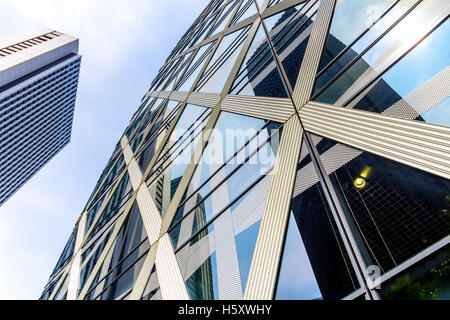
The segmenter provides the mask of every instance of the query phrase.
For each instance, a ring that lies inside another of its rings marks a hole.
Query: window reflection
[[[446,16],[450,10],[450,6],[447,1],[441,1],[429,2],[425,1],[419,3],[413,10],[388,28],[387,33],[365,51],[361,51],[361,56],[357,57],[358,42],[328,68],[326,72],[322,72],[316,82],[316,97],[318,101],[393,115],[402,118],[422,120],[421,113],[430,119],[435,118],[432,113],[426,114],[436,106],[440,106],[435,110],[438,114],[442,113],[448,93],[442,80],[448,65],[448,56],[443,52],[447,52],[448,24]],[[405,11],[410,4],[401,2],[378,22],[381,24]],[[377,23],[372,30],[358,41],[364,43],[366,37],[372,37],[378,32]],[[338,49],[344,45],[338,40],[333,40]],[[333,45],[332,34],[329,38],[329,47]],[[434,100],[426,101],[425,97],[435,96]],[[402,58],[404,58],[390,69],[394,62]],[[437,30],[433,31],[442,21],[443,23]],[[449,124],[445,119],[439,124]],[[361,47],[365,49],[369,43]],[[427,38],[422,41],[423,36]],[[433,32],[427,37],[429,32]]]
[[[449,181],[420,170],[338,143],[323,137],[333,146],[319,155],[325,167],[333,168],[329,176],[350,224],[354,224],[354,231],[361,240],[359,244],[361,253],[366,253],[365,257],[367,265],[377,265],[383,274],[450,234],[450,217],[448,213],[450,209],[450,185]],[[335,163],[338,158],[340,163]]]
[[[301,300],[312,299],[341,299],[360,287],[348,255],[320,184],[305,143],[303,143],[291,207],[291,212],[280,270],[275,299],[297,299]]]

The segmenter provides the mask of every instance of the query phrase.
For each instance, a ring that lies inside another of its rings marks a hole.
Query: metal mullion
[[[170,202],[161,226],[160,233],[160,238],[167,233],[167,230],[172,222],[176,213],[178,206],[181,201],[184,194],[188,187],[190,181],[198,165],[198,161],[202,155],[206,145],[210,137],[211,133],[211,129],[215,127],[217,121],[221,110],[221,104],[219,103],[214,109],[206,125],[202,131],[202,138],[196,146],[192,155],[190,163],[188,165],[175,193]]]
[[[264,2],[261,6],[260,11],[262,18],[266,18],[273,15],[286,10],[290,8],[291,7],[301,4],[304,2],[308,2],[308,0],[283,0],[283,1],[276,4],[275,5],[267,6],[270,1]]]
[[[307,19],[298,27],[296,32],[300,30],[305,26],[307,22],[312,21],[311,26],[314,23],[313,16],[315,19],[318,9],[315,10],[311,15],[312,16],[306,16],[309,11],[314,8],[315,4],[319,1],[318,0],[304,13],[303,14],[300,10],[297,12],[301,14],[301,16],[296,18],[306,17]],[[281,37],[277,39],[276,40],[273,44],[274,49],[283,39],[286,42],[282,44],[279,49],[280,52],[286,48],[286,44],[292,39],[296,36],[294,32],[289,38],[285,38]],[[295,24],[288,26],[290,22],[284,27],[288,27],[288,32],[285,33],[288,34],[291,30],[295,28],[296,26]],[[279,35],[284,28],[281,30],[273,36],[274,38]],[[292,21],[298,15],[294,15],[291,20]],[[303,33],[306,29],[305,29],[301,32]]]
[[[230,0],[223,4],[224,5],[220,8],[220,12],[218,12],[217,16],[208,32],[207,36],[210,36],[214,34],[210,34],[213,27],[214,28],[218,23],[219,18],[221,18],[223,13],[224,13],[225,9],[227,9],[228,5],[229,4],[235,1],[236,0]],[[231,17],[228,18],[228,21],[223,30],[220,30],[216,33],[220,33],[224,31],[227,27],[230,22],[230,18],[232,19],[234,15],[235,11],[234,13],[231,13]],[[222,18],[225,20],[226,19],[226,15]],[[238,5],[237,7],[239,7]],[[235,8],[234,10],[236,10]]]
[[[278,71],[281,76],[282,83],[286,92],[289,96],[292,96],[293,92],[293,90],[279,58],[278,54],[277,54],[269,33],[265,24],[264,20],[261,16],[260,13],[258,13],[261,19],[261,22],[268,42],[270,47],[270,50],[274,59]],[[255,3],[258,9],[258,7],[256,3],[255,1]]]
[[[156,103],[156,101],[159,99],[155,97],[153,102],[147,106],[148,110],[142,115],[142,118],[138,125],[133,132],[128,140],[131,142],[135,139],[138,134],[141,133],[142,128],[145,123],[144,122],[144,121],[149,123],[150,119],[145,120],[147,115],[152,112],[152,109]],[[155,115],[158,115],[160,110],[156,109],[154,112]]]
[[[384,123],[375,119],[360,117],[350,114],[334,114],[328,118],[320,112],[315,112],[309,108],[307,113],[303,112],[301,114],[306,121],[312,120],[315,125],[312,126],[329,128],[334,131],[339,132],[351,131],[355,134],[359,134],[360,130],[364,132],[365,137],[371,139],[378,138],[381,129],[385,133],[391,134],[384,138],[385,141],[389,141],[399,148],[408,148],[411,153],[421,153],[425,147],[428,148],[428,154],[432,157],[437,157],[448,158],[448,149],[449,145],[444,137],[433,136],[431,131],[430,136],[426,141],[423,141],[423,135],[427,131],[417,128],[418,132],[387,126],[388,120]],[[409,120],[413,122],[418,120]],[[344,118],[345,115],[349,117]],[[333,126],[326,126],[330,124]]]
[[[173,77],[177,75],[176,73],[185,55],[183,55],[177,59],[175,65],[171,68],[170,73],[171,74],[166,77],[164,77],[164,81],[160,83],[164,85],[161,86],[161,91],[165,90],[166,87],[170,82],[172,78]],[[159,85],[158,88],[160,87]]]
[[[208,37],[207,37],[201,42],[196,45],[189,48],[187,50],[173,58],[173,59],[169,61],[175,61],[178,57],[205,45],[219,38],[224,35],[227,35],[233,32],[243,28],[247,26],[252,25],[258,16],[259,15],[255,14],[243,20],[236,24],[229,26],[222,31],[214,34]]]
[[[272,299],[274,291],[281,258],[282,245],[285,235],[294,185],[298,160],[303,136],[301,127],[297,117],[293,116],[283,125],[283,133],[277,155],[277,159],[274,167],[259,229],[245,291],[244,299]]]
[[[121,174],[121,176],[112,188],[110,193],[100,207],[89,229],[85,234],[84,239],[81,245],[82,247],[85,244],[90,234],[93,230],[101,215],[106,207],[108,203],[111,199],[114,193],[118,187],[120,183],[122,178],[124,177],[128,170],[128,164]]]
[[[444,18],[438,22],[422,37],[402,54],[396,59],[373,79],[360,89],[356,92],[349,98],[343,104],[344,107],[357,97],[379,79],[394,66],[407,55],[431,34],[445,22],[447,21],[450,16],[450,13]]]
[[[396,143],[392,144],[392,139],[388,136],[384,138],[384,132],[381,128],[375,133],[368,135],[362,135],[363,132],[352,129],[344,132],[348,135],[343,135],[342,126],[339,131],[334,124],[332,109],[330,113],[330,121],[328,126],[324,127],[324,124],[319,126],[315,124],[315,120],[310,117],[307,112],[301,110],[300,115],[305,121],[304,125],[306,129],[317,134],[322,135],[351,146],[404,164],[445,178],[449,177],[449,172],[445,166],[448,158],[445,154],[437,155],[433,150],[433,144],[437,143],[441,145],[441,149],[445,150],[446,142],[445,138],[448,133],[448,128],[436,125],[432,125],[414,120],[409,120],[399,119],[384,115],[376,114],[372,114],[366,111],[359,111],[338,107],[333,107],[352,114],[359,113],[361,116],[361,121],[372,122],[385,119],[385,123],[383,125],[387,127],[391,126],[399,129],[399,135],[402,135],[398,123],[405,124],[411,123],[410,128],[414,129],[415,133],[422,134],[424,143],[420,152],[414,151],[415,145],[408,146],[407,141],[403,141],[403,146],[400,146]],[[406,137],[410,130],[404,129]],[[325,104],[319,104],[326,108],[329,106]],[[429,136],[432,138],[429,144]],[[305,110],[309,108],[308,103],[307,106]],[[367,114],[367,118],[362,117]]]
[[[152,122],[150,126],[144,134],[142,139],[141,141],[133,152],[133,158],[136,158],[139,152],[141,152],[143,145],[145,145],[147,137],[150,133],[153,128],[155,127],[156,123],[163,112],[165,111],[168,104],[170,100],[166,99],[159,108],[158,112]],[[169,120],[175,113],[179,111],[181,107],[181,103],[174,108],[174,109],[164,120],[164,118],[158,126],[158,132],[162,132],[161,128],[166,125]],[[172,121],[174,117],[170,120],[171,121]],[[149,137],[152,138],[152,135]]]
[[[419,0],[413,5],[404,13],[391,25],[382,33],[354,58],[344,67],[331,79],[319,90],[311,98],[312,100],[316,99],[321,94],[328,88],[342,75],[362,57],[366,53],[382,39],[386,35],[397,25],[413,11],[423,0]]]
[[[68,265],[65,267],[64,272],[65,274],[69,273],[76,256],[82,249],[89,235],[89,233],[94,225],[94,222],[90,230],[84,236],[83,240],[80,245],[80,246],[77,251],[73,254],[72,258]],[[59,281],[55,286],[55,287],[52,293],[49,298],[49,300],[53,299],[54,296],[59,288],[62,284],[62,281]],[[118,230],[117,231],[116,235],[114,235],[115,230],[113,230],[113,232],[109,240],[110,241],[114,239],[115,241],[115,238],[119,230]],[[126,216],[130,210],[128,210],[132,208],[130,207],[125,209],[124,213],[121,215],[126,217]],[[108,243],[105,246],[103,250],[108,249],[109,251]],[[121,224],[119,221],[115,227],[116,228],[119,224],[119,229],[120,229]],[[99,260],[103,261],[100,255]],[[88,277],[85,284],[89,281]],[[129,201],[131,202],[135,201],[130,199]],[[95,270],[95,265],[94,268],[91,274]],[[104,255],[106,256],[107,251]],[[95,223],[95,218],[94,221]],[[97,263],[99,262],[98,260]],[[99,265],[98,268],[100,267]],[[93,280],[92,278],[91,281]]]
[[[189,60],[186,60],[184,65],[178,76],[177,74],[177,79],[175,79],[175,80],[172,92],[173,91],[175,91],[181,81],[184,77],[187,71],[189,71],[189,68],[192,62],[195,58],[196,54],[200,48],[198,48],[196,52],[195,50],[185,53],[184,58],[186,55],[191,53],[191,55],[189,58]]]
[[[225,84],[220,94],[222,100],[227,95],[230,90],[242,64],[253,41],[257,33],[261,18],[256,14],[254,19],[249,30],[247,31],[245,40],[243,40],[242,48],[241,48],[239,53],[236,59]]]
[[[206,119],[206,118],[209,114],[201,121],[201,123],[197,126],[193,128],[191,128],[195,125],[195,121],[186,131],[185,137],[182,136],[177,139],[177,141],[174,141],[172,145],[168,147],[168,149],[164,151],[164,156],[172,151],[174,151],[178,150],[183,143],[188,140],[191,135],[192,134],[201,126]],[[155,165],[159,166],[162,158],[161,156],[155,163]],[[204,113],[197,119],[195,120],[197,121],[207,113],[208,109],[206,109]]]
[[[115,283],[129,270],[137,264],[143,257],[147,255],[150,250],[150,248],[147,250],[139,256],[138,257],[133,263],[133,264],[127,267],[124,271],[119,274],[108,284],[106,286],[98,295],[93,298],[93,300],[97,300],[97,298],[102,297],[100,296],[104,293]],[[90,290],[92,291],[95,287]],[[131,288],[126,291],[133,289]],[[90,292],[86,293],[89,294]],[[129,292],[124,292],[127,293]]]
[[[80,264],[80,270],[81,270],[85,267],[87,263],[92,257],[96,250],[99,248],[109,232],[111,232],[115,222],[116,222],[120,215],[116,215],[112,218],[114,218],[108,226],[100,233],[99,233],[98,237],[92,239],[89,244],[82,248],[81,247],[80,253],[82,260]],[[89,251],[85,258],[83,259],[83,255],[85,255],[87,251]]]
[[[97,282],[94,286],[90,288],[88,292],[85,294],[88,295],[93,290],[104,280],[117,269],[120,264],[121,264],[129,257],[138,249],[139,249],[141,245],[145,243],[145,241],[148,241],[148,237],[146,237],[138,244],[124,257],[115,263],[112,267],[110,266],[111,269],[100,279]],[[139,260],[141,256],[138,256],[131,264],[124,272],[125,272],[131,267]],[[111,284],[118,278],[123,274],[123,272],[113,279],[108,286]],[[149,247],[143,254],[146,254],[149,250],[150,248],[150,244]],[[126,234],[126,232],[123,233]]]
[[[288,90],[287,92],[293,103],[295,112],[295,116],[287,121],[290,125],[287,129],[289,131],[284,135],[277,159],[276,169],[281,170],[278,177],[273,177],[265,207],[260,231],[258,235],[255,251],[252,261],[245,297],[254,299],[257,296],[264,299],[273,298],[274,290],[281,257],[282,246],[279,242],[284,240],[289,211],[287,205],[292,196],[288,198],[277,195],[282,184],[285,189],[293,190],[295,177],[301,145],[298,145],[298,141],[292,141],[295,146],[295,152],[289,151],[287,140],[291,141],[295,136],[296,132],[301,133],[303,127],[297,111],[295,100],[299,100],[293,97],[293,92]],[[312,32],[321,26],[327,26],[326,34],[334,7],[335,0],[322,0],[318,10],[319,14],[315,22],[316,24],[318,19],[320,22]],[[304,92],[314,80],[314,76],[309,75],[309,79],[298,80],[302,77],[302,70],[300,70],[297,80],[296,87],[296,92],[300,86]],[[277,62],[277,67],[280,68],[280,63],[278,55],[275,51],[269,34],[263,20],[263,23],[266,35],[271,45],[271,49]],[[310,37],[305,54],[306,59],[310,55],[317,55],[317,52],[312,50],[313,45]],[[281,216],[275,217],[272,211],[276,206],[280,206],[280,203],[283,207],[283,219]],[[285,73],[281,71],[283,84],[290,85]],[[269,288],[262,288],[261,283],[265,280],[271,281]],[[272,247],[271,251],[275,251],[276,257],[268,252],[267,246]],[[275,230],[283,230],[281,237]],[[305,68],[305,64],[307,60],[303,59],[302,67]],[[319,39],[324,34],[318,34]],[[284,182],[285,178],[289,177],[288,181]],[[268,265],[272,266],[268,271]],[[324,32],[320,30],[315,33]],[[283,167],[279,168],[283,162]]]
[[[236,23],[243,15],[253,4],[253,1],[255,0],[248,0],[250,1],[245,0],[244,0],[242,1],[241,1],[237,7],[238,7],[238,9],[235,13],[230,23],[230,25],[232,25]],[[241,15],[239,16],[237,16],[237,12],[238,14],[240,10],[241,12],[241,5],[243,9],[242,3],[243,5],[244,3],[244,1],[248,1],[244,4],[249,4],[245,10],[243,10]]]
[[[115,217],[116,217],[114,221],[117,221],[118,216],[120,216],[120,209],[127,204],[127,203],[131,198],[133,191],[132,189],[131,191],[126,194],[117,205],[106,213],[107,214],[114,212],[114,213],[110,218],[105,225],[101,226],[101,228],[94,233],[90,234],[88,240],[87,238],[87,242],[91,242],[98,233],[102,231],[107,224]],[[104,222],[104,219],[100,221],[97,221],[92,232],[95,230],[95,226],[100,222]],[[88,244],[86,243],[81,246],[81,248],[83,248]]]
[[[168,169],[171,164],[189,147],[193,144],[195,140],[202,132],[200,132],[196,134],[180,153],[179,152],[173,160],[167,159],[169,160],[165,160],[155,168],[152,172],[157,174],[152,174],[149,179],[145,182],[147,186],[150,186],[153,182],[159,178],[161,174],[163,174],[166,169]],[[158,174],[157,170],[158,171],[160,172]],[[164,167],[164,168],[161,167],[165,166]],[[149,181],[151,182],[146,182]]]
[[[116,156],[117,158],[111,166],[107,173],[102,180],[101,184],[98,187],[94,195],[93,194],[90,201],[86,204],[85,209],[83,213],[89,211],[88,209],[91,209],[93,200],[95,200],[97,196],[99,191],[102,187],[105,182],[105,180],[109,175],[114,167],[117,163],[120,158],[121,154],[122,156],[122,151],[120,151]]]
[[[142,177],[142,181],[146,181],[149,175],[154,164],[158,158],[163,149],[165,144],[168,140],[175,126],[175,125],[185,108],[187,103],[184,102],[180,109],[178,113],[167,132],[160,144],[153,157],[146,169]],[[219,38],[212,48],[208,54],[209,55],[205,60],[202,67],[199,72],[190,89],[188,93],[191,94],[196,86],[202,74],[205,70],[215,52],[221,41],[222,37]],[[187,99],[189,99],[189,95],[188,95]]]
[[[132,288],[130,296],[130,300],[141,300],[142,296],[144,292],[155,265],[156,255],[158,247],[159,241],[157,241],[151,246],[149,251],[137,278]]]
[[[171,122],[175,116],[176,113],[179,109],[179,104],[166,118],[162,120],[155,131],[150,135],[149,140],[147,140],[147,137],[150,133],[153,128],[154,130],[155,123],[153,123],[146,134],[143,138],[142,146],[140,145],[136,148],[136,152],[134,153],[134,157],[137,158],[141,154],[144,149],[154,142],[155,138],[157,138],[163,131],[169,122]],[[156,119],[160,117],[160,113]]]
[[[308,148],[309,154],[316,170],[321,186],[333,215],[333,217],[337,226],[355,272],[361,287],[365,288],[367,293],[371,299],[376,299],[368,288],[367,280],[365,272],[367,266],[360,251],[344,213],[343,209],[340,204],[337,195],[321,161],[318,151],[312,142],[308,132],[305,130],[305,141]]]
[[[271,170],[273,170],[273,166],[268,169],[265,173],[261,175],[248,187],[242,192],[238,196],[212,217],[209,221],[186,240],[173,252],[176,254],[185,246],[197,236],[210,226],[215,220],[219,217],[235,203],[240,200],[240,198],[257,185],[260,181],[264,179]],[[170,229],[167,232],[168,235],[170,233]],[[176,225],[174,225],[171,231],[172,231]],[[193,208],[193,209],[197,208],[197,205]]]
[[[241,32],[237,37],[230,45],[222,55],[218,57],[214,63],[203,75],[196,88],[197,89],[201,89],[202,86],[206,84],[209,80],[223,65],[238,49],[240,45],[244,42],[248,34],[249,30],[247,27],[244,27]],[[235,31],[239,33],[239,30]]]
[[[184,83],[207,58],[207,57],[213,49],[214,45],[209,44],[209,46],[205,51],[199,58],[199,59],[195,61],[195,64],[191,65],[196,56],[200,50],[203,46],[198,47],[195,51],[189,64],[183,74],[177,82],[177,84],[174,91],[176,91],[178,87]],[[208,47],[208,44],[203,45]]]
[[[252,152],[249,156],[245,158],[243,162],[241,163],[235,168],[221,181],[205,195],[201,201],[196,204],[194,208],[191,209],[179,219],[177,220],[175,225],[171,226],[168,230],[168,232],[172,230],[175,226],[177,224],[181,221],[193,211],[199,204],[203,202],[212,194],[223,185],[223,183],[236,173],[240,169],[256,154],[277,134],[282,130],[277,129],[276,133],[273,134],[268,138]],[[206,180],[194,191],[183,201],[178,205],[177,210],[183,205],[190,199],[201,189],[221,170],[227,165],[229,161],[233,160],[238,153],[244,149],[248,144],[242,147],[239,151],[218,169]]]
[[[211,174],[209,178],[204,181],[198,188],[193,191],[187,199],[181,202],[179,206],[183,205],[193,194],[198,192],[202,187],[208,183],[215,174],[224,167],[233,159],[237,156],[237,154],[241,151],[254,139],[269,125],[271,121],[267,121],[265,125],[260,129],[259,129],[257,133],[252,137],[242,146],[223,164],[212,174]],[[206,150],[206,145],[205,148]]]
[[[87,208],[86,213],[88,213],[97,203],[103,199],[107,192],[111,190],[114,186],[118,179],[118,176],[122,174],[125,170],[125,167],[124,167],[116,173],[114,175],[108,184],[110,185],[100,193],[99,192],[93,200],[96,200],[91,202],[93,203]]]
[[[310,99],[315,80],[315,76],[325,44],[334,11],[336,0],[321,0],[316,15],[305,51],[304,55],[296,81],[292,98],[296,110],[302,108],[305,103]]]
[[[173,150],[172,149],[172,154],[181,148],[181,152],[177,154],[175,158],[179,156],[183,151],[187,149],[188,146],[194,142],[196,137],[203,131],[203,129],[196,133],[195,136],[191,137],[199,127],[203,125],[204,122],[207,122],[207,118],[203,119],[199,126],[195,127],[181,142],[181,144],[176,145],[174,144],[168,148],[170,149],[166,151],[165,150],[163,156],[169,153],[171,149],[175,146],[177,147]],[[160,168],[164,164],[168,162],[166,161],[170,161],[169,165],[175,160],[163,159],[163,157],[161,157],[155,162],[154,166],[158,166],[157,167],[153,172],[154,172]],[[189,139],[190,138],[191,139],[187,145],[186,145],[182,148],[182,143],[183,143]],[[166,166],[163,171],[168,167],[169,166]],[[210,113],[206,116],[208,116],[212,113]],[[179,139],[178,141],[175,143],[178,143]]]
[[[379,286],[385,282],[401,273],[407,269],[414,266],[422,261],[427,257],[433,254],[446,247],[450,242],[450,236],[447,236],[442,239],[405,261],[404,261],[397,266],[381,275],[380,280]],[[374,284],[368,287],[373,290],[378,284]]]
[[[188,140],[191,135],[200,127],[201,127],[204,122],[207,121],[207,117],[211,114],[210,109],[207,108],[189,127],[186,131],[186,136],[184,137],[182,136],[177,139],[177,141],[174,141],[172,145],[165,151],[165,154],[172,152],[172,153],[179,149],[179,148],[184,142]],[[159,160],[154,165],[158,165],[159,161],[163,158],[159,158]],[[196,123],[202,119],[200,123],[196,125]]]
[[[232,176],[239,170],[255,155],[269,142],[275,134],[270,137],[254,151],[241,163],[235,168],[220,182],[206,194],[200,202],[196,203],[194,207],[192,208],[178,220],[177,220],[175,224],[169,228],[167,232],[172,231],[176,225],[180,224],[185,218],[211,195],[216,191]],[[195,195],[200,188],[199,187],[196,191],[191,194],[189,198],[184,201],[177,207],[177,209],[185,203],[186,203],[188,199]],[[226,165],[224,165],[219,169],[212,175],[210,177],[203,185],[210,181],[213,176],[222,168]],[[274,167],[272,166],[267,172],[269,172]],[[279,130],[275,133],[278,134]]]
[[[250,70],[244,69],[241,73],[237,75],[235,80],[238,80],[240,76],[241,78],[237,83],[232,82],[234,86],[230,89],[230,92],[236,89],[238,85],[239,85],[245,81],[244,85],[239,92],[250,82],[259,75],[259,71],[260,72],[265,68],[269,66],[272,61],[270,53],[271,53],[270,46],[267,42],[267,46],[269,49],[261,59],[261,60],[265,58],[269,55],[269,59],[263,64],[258,67],[260,68],[256,70],[253,75],[249,80],[247,75],[251,72],[253,72],[258,65],[256,65]],[[255,57],[255,58],[247,62],[249,63],[253,62],[257,57]],[[246,72],[245,76],[242,77],[241,76]],[[265,46],[264,50],[267,47]]]
[[[101,267],[105,259],[112,247],[115,242],[123,224],[125,223],[127,217],[130,212],[136,198],[137,194],[137,189],[133,194],[132,198],[127,202],[127,206],[125,210],[121,215],[115,225],[111,235],[109,238],[102,251],[88,278],[86,280],[83,288],[79,294],[77,300],[84,300],[85,296]]]

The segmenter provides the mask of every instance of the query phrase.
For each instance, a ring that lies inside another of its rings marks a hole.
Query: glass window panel
[[[78,226],[76,226],[72,232],[70,236],[56,265],[52,273],[53,274],[54,274],[58,271],[65,266],[66,266],[73,254],[75,247],[76,238],[77,234]]]
[[[140,168],[142,173],[144,173],[150,161],[153,157],[157,148],[160,144],[177,113],[180,107],[180,103],[173,101],[169,101],[165,109],[161,111],[152,128],[146,137],[139,152],[136,157]]]
[[[122,154],[121,155],[109,174],[108,173],[111,167],[106,167],[98,181],[90,197],[91,199],[96,193],[95,197],[89,205],[88,210],[92,210],[93,205],[99,205],[95,203],[100,197],[104,198],[108,196],[103,192],[107,189],[110,188],[113,183],[117,177],[124,168],[125,166],[125,162]],[[103,180],[107,173],[108,176],[104,183]],[[97,191],[101,184],[101,188]]]
[[[270,182],[270,175],[268,175],[251,189],[245,193],[222,213],[206,228],[198,232],[196,236],[178,251],[176,255],[191,300],[234,299],[242,299],[246,285],[261,218]],[[204,219],[203,214],[200,209],[196,214],[197,219]]]
[[[170,234],[174,247],[177,248],[182,245],[185,241],[223,210],[230,203],[236,199],[256,182],[264,178],[270,171],[275,162],[279,136],[278,132],[274,133],[271,140],[264,129],[259,137],[261,141],[259,147],[257,139],[246,148],[228,163],[224,166],[219,166],[212,164],[208,165],[212,171],[207,174],[212,175],[211,179],[194,194],[190,197],[179,207],[174,221],[179,221],[183,216],[183,219],[174,226]]]
[[[377,292],[382,300],[449,300],[450,296],[450,246],[448,245],[443,248],[411,266],[407,269],[394,277],[382,283],[380,288]]]
[[[185,70],[185,68],[189,62],[192,54],[193,54],[193,51],[188,53],[183,57],[183,60],[178,67],[176,72],[171,76],[170,81],[167,85],[165,89],[170,91],[174,89],[174,86],[177,82],[182,76]]]
[[[368,266],[373,265],[379,267],[381,273],[387,272],[450,234],[450,216],[448,212],[450,208],[450,181],[423,171],[336,142],[327,138],[321,138],[329,143],[331,147],[320,155],[322,161],[325,167],[333,165],[335,169],[328,175],[338,196],[348,221],[353,230],[359,246]],[[340,163],[336,164],[336,158]]]
[[[109,231],[105,232],[102,237],[101,237],[95,242],[86,250],[82,254],[81,263],[80,270],[81,268],[80,276],[78,294],[80,293],[97,262],[104,248],[110,237],[113,230],[114,224],[109,228]]]
[[[119,212],[124,211],[124,206],[126,202],[131,195],[133,190],[129,178],[128,173],[125,173],[122,179],[108,203],[103,210],[93,229],[88,238],[90,239],[109,222],[111,218],[115,216]],[[95,217],[89,221],[93,222]]]
[[[230,25],[236,24],[240,22],[253,15],[258,13],[255,5],[253,1],[254,0],[247,0],[242,3],[241,6],[234,16],[231,24]]]
[[[178,153],[172,152],[180,145],[185,141],[189,142],[189,138],[190,134],[197,134],[199,130],[199,126],[204,123],[210,113],[205,107],[187,104],[176,124],[172,132],[161,153],[155,166],[156,168],[161,162],[159,161],[164,161],[169,158],[174,159],[178,156]]]
[[[175,138],[167,144],[166,148],[173,148],[170,152],[163,150],[159,160],[155,164],[154,169],[152,169],[152,175],[146,184],[149,186],[150,193],[154,201],[162,216],[164,216],[168,206],[181,180],[187,167],[191,162],[191,158],[198,142],[203,137],[201,133],[209,117],[210,111],[204,108],[191,105],[187,105],[191,107],[185,109],[185,116],[181,116],[175,129],[180,131],[172,133]],[[190,128],[188,133],[178,129]],[[200,121],[194,118],[200,114]],[[181,136],[179,132],[183,132]]]
[[[231,2],[221,11],[220,16],[213,27],[211,29],[209,33],[209,37],[210,36],[216,33],[223,31],[230,18],[230,13],[233,12],[234,8],[238,1],[239,0],[233,2],[235,3]]]
[[[311,0],[310,1],[288,9],[280,13],[265,19],[264,22],[265,23],[275,49],[280,59],[285,72],[292,88],[294,88],[312,28],[319,2]]]
[[[446,1],[442,1],[430,2],[426,1],[420,3],[417,7],[381,38],[377,43],[345,69],[345,72],[339,75],[320,91],[316,94],[320,94],[317,98],[318,101],[339,105],[345,105],[370,83],[386,70],[393,63],[405,54],[423,37],[435,26],[443,19],[450,9],[450,4]]]
[[[62,273],[60,273],[51,283],[47,284],[44,290],[39,299],[40,300],[48,300],[54,289],[56,285],[60,279],[62,275]]]
[[[162,298],[159,281],[158,275],[156,270],[156,266],[154,266],[151,273],[148,281],[143,293],[141,300],[162,300]]]
[[[357,280],[348,255],[334,220],[307,149],[305,142],[303,142],[291,206],[291,211],[281,264],[275,298],[290,300],[305,300],[316,299],[333,300],[343,298],[360,287]]]
[[[223,37],[220,43],[199,82],[195,91],[206,92],[213,92],[220,93],[232,69],[236,59],[246,38],[249,27],[244,28],[234,32]]]
[[[189,69],[185,72],[182,78],[177,85],[177,91],[189,91],[194,83],[194,81],[197,77],[201,70],[203,65],[203,63],[213,47],[216,41],[214,41],[205,45],[198,49],[193,60],[189,65]]]
[[[283,97],[288,97],[285,87],[278,70],[263,27],[261,23],[252,41],[252,43],[242,63],[238,73],[231,88],[230,93],[234,94],[256,96]]]
[[[449,104],[450,88],[446,80],[450,75],[450,54],[450,43],[445,40],[450,38],[450,22],[447,20],[401,60],[380,77],[367,93],[356,99],[351,104],[354,108],[397,116],[403,118],[412,119],[450,126],[450,119]]]
[[[63,282],[56,293],[53,299],[54,300],[66,300],[68,291],[68,289],[69,277],[67,273]]]
[[[227,112],[222,112],[218,119],[212,135],[208,143],[203,152],[202,157],[197,166],[196,170],[188,188],[187,194],[188,196],[205,182],[211,175],[211,171],[210,164],[219,165],[225,164],[231,157],[251,139],[254,139],[259,131],[264,127],[265,129],[257,135],[257,140],[243,152],[240,153],[239,161],[244,161],[246,155],[249,155],[253,150],[254,146],[265,142],[269,136],[273,134],[276,129],[279,128],[280,124],[261,119],[241,115]]]

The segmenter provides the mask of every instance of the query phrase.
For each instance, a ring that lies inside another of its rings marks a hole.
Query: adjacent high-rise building
[[[77,88],[81,56],[77,54],[78,50],[78,39],[47,28],[42,27],[0,40],[0,206],[22,186],[70,141],[72,124]]]
[[[141,102],[99,179],[40,299],[450,299],[450,156],[450,45],[449,2],[445,0],[306,0],[213,0],[189,28],[165,62]]]

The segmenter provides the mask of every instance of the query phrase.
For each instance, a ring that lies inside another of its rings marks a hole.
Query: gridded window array
[[[56,31],[52,31],[54,32],[47,33],[43,35],[26,40],[4,48],[0,48],[0,58],[3,57],[10,55],[28,48],[35,46],[39,44],[58,37],[62,34]]]
[[[293,1],[213,0],[185,33],[160,69],[124,133],[122,149],[119,144],[100,179],[81,219],[87,226],[83,245],[77,249],[81,257],[81,278],[76,288],[66,288],[60,271],[51,279],[43,294],[44,298],[69,296],[74,299],[328,299],[443,299],[449,295],[448,250],[450,241],[449,126],[448,35],[449,1],[321,0]],[[64,268],[66,273],[73,269],[70,264]]]

